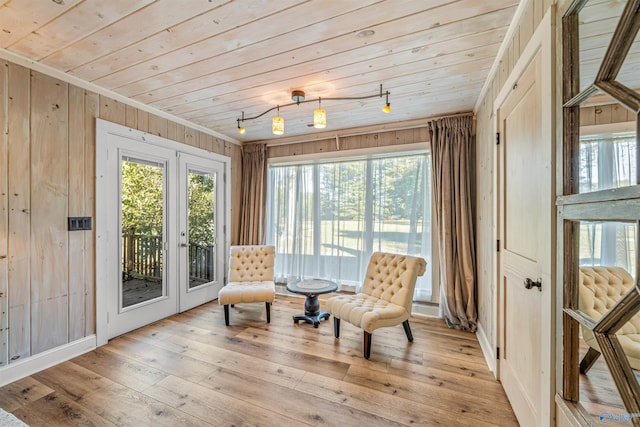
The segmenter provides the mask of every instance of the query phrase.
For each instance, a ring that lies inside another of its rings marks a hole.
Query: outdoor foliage
[[[157,166],[126,161],[122,161],[122,234],[137,234],[162,236],[163,222],[163,203],[164,169]]]
[[[124,161],[122,165],[122,234],[134,234],[150,236],[162,236],[163,224],[163,209],[164,169],[160,166]],[[215,234],[213,216],[215,177],[198,173],[189,173],[189,242],[205,246],[213,246]]]
[[[207,175],[196,173],[189,173],[189,180],[189,242],[204,246],[213,246],[215,237],[214,216],[213,218],[215,194],[215,176]]]

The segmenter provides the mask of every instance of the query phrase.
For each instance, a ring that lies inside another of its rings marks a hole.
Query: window
[[[323,278],[335,281],[344,289],[357,289],[361,283],[371,254],[376,251],[381,251],[422,256],[427,260],[428,270],[416,283],[415,300],[432,301],[431,270],[431,240],[432,232],[431,209],[431,182],[430,156],[423,152],[381,157],[325,160],[300,164],[270,164],[268,175],[267,242],[276,246],[276,280],[280,282],[301,278]]]

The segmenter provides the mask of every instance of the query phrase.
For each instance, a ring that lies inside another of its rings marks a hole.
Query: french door
[[[224,163],[184,153],[178,153],[179,185],[179,260],[180,282],[179,306],[181,312],[215,299],[223,284],[224,271],[224,241],[218,237],[223,229],[223,191]]]
[[[226,240],[224,234],[227,211],[225,172],[228,165],[224,158],[170,141],[133,131],[121,133],[122,127],[106,122],[98,122],[96,200],[96,233],[97,329],[99,345],[108,339],[217,298],[218,291],[223,285]]]

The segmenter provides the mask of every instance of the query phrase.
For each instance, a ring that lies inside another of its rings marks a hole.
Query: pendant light
[[[277,112],[277,116],[273,117],[272,122],[272,133],[275,135],[280,135],[284,134],[284,119],[279,114],[279,107],[278,105]]]
[[[386,95],[386,103],[384,107],[383,105],[382,111],[385,113],[390,113],[391,111],[391,109],[389,99],[389,93],[387,90]]]
[[[314,110],[313,115],[313,127],[318,129],[327,127],[326,126],[326,110],[322,108],[321,107],[321,98],[318,98],[319,106],[318,108]]]

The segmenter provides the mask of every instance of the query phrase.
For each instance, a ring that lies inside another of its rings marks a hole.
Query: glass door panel
[[[217,174],[189,169],[188,174],[187,222],[188,236],[188,265],[189,269],[188,288],[191,289],[216,280],[217,271],[215,267],[216,232],[215,223],[215,195]]]
[[[121,163],[121,186],[122,276],[121,291],[119,295],[121,309],[144,303],[167,295],[163,270],[164,263],[163,236],[165,217],[164,209],[165,179],[165,164],[124,156]]]

